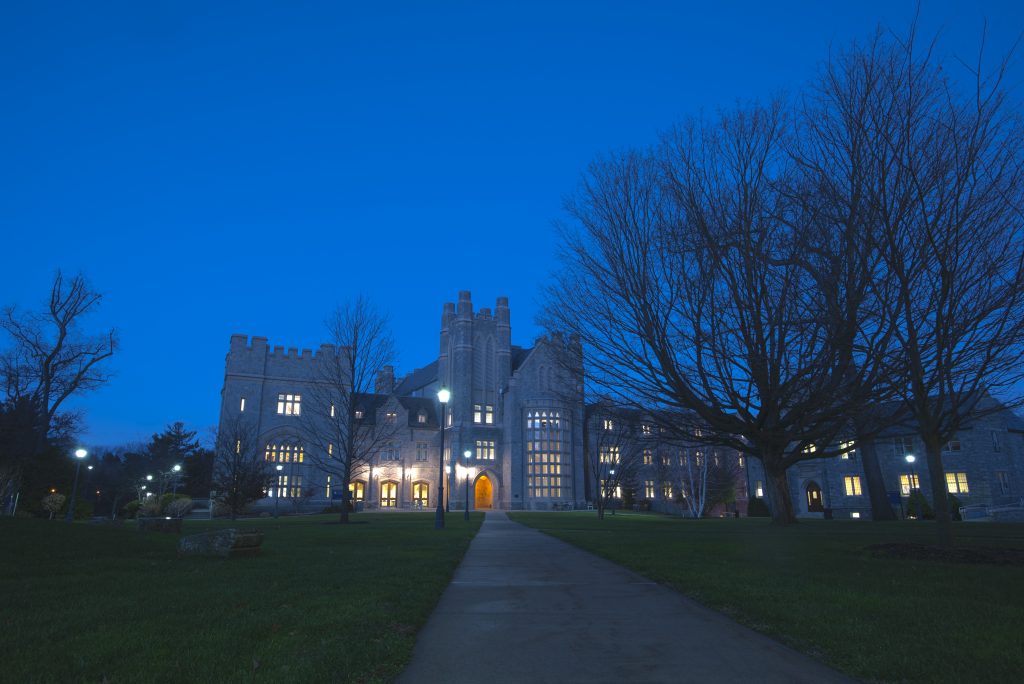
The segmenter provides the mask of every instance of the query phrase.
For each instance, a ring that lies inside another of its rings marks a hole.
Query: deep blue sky
[[[511,297],[514,344],[531,344],[540,289],[555,265],[553,224],[587,164],[602,152],[650,144],[659,132],[684,117],[802,87],[831,49],[868,36],[879,22],[904,31],[915,13],[916,0],[833,2],[314,2],[50,2],[6,0],[0,8],[0,220],[5,258],[0,274],[0,304],[41,302],[56,268],[83,271],[107,298],[88,328],[117,325],[124,347],[112,362],[114,381],[78,402],[87,412],[86,444],[113,444],[142,439],[176,419],[202,430],[215,423],[230,333],[268,336],[272,344],[315,348],[322,340],[322,321],[336,303],[363,291],[390,313],[401,350],[400,373],[427,363],[436,355],[441,304],[470,288],[476,306],[492,306],[498,294]],[[939,52],[974,58],[986,16],[992,53],[1005,51],[1024,28],[1023,3],[922,1],[920,27],[928,36],[940,32]],[[1019,89],[1023,79],[1019,57],[1011,76]]]

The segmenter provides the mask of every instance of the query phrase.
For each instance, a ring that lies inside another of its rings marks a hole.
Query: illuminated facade
[[[460,292],[458,302],[443,305],[438,359],[398,379],[389,366],[378,375],[374,394],[363,396],[357,418],[395,422],[395,436],[379,449],[370,465],[354,474],[352,493],[365,509],[415,509],[436,506],[441,417],[436,395],[442,385],[451,391],[444,438],[447,473],[444,493],[452,510],[462,510],[469,486],[470,509],[544,509],[583,505],[585,498],[583,446],[583,404],[579,386],[557,362],[569,343],[559,337],[539,338],[531,349],[512,345],[508,299],[499,296],[494,309],[474,310],[469,292]],[[299,428],[299,419],[312,397],[305,389],[315,377],[320,357],[334,350],[326,344],[317,352],[268,346],[266,338],[233,335],[227,357],[221,409],[221,425],[243,412],[255,423],[259,441],[268,461],[283,465],[276,484],[261,505],[266,506],[275,495],[301,502],[303,509],[322,508],[340,498],[326,475],[315,468]]]

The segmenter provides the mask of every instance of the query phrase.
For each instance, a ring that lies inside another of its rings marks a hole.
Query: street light
[[[66,515],[66,521],[69,522],[73,521],[74,517],[75,504],[77,492],[77,488],[80,468],[82,460],[89,454],[84,448],[79,448],[74,453],[76,460],[76,468],[71,500],[68,511]]]
[[[277,519],[279,514],[279,500],[281,491],[280,484],[281,471],[283,470],[284,466],[280,464],[276,465],[276,470],[278,474],[278,479],[276,491],[274,494],[275,505],[274,518]]]
[[[908,515],[910,510],[909,498],[914,489],[920,489],[915,467],[914,464],[916,460],[915,456],[912,454],[906,454],[905,459],[911,469],[910,481],[908,483]]]
[[[439,459],[438,495],[435,516],[435,529],[443,529],[445,525],[443,501],[444,485],[444,438],[446,418],[446,406],[451,396],[451,392],[442,386],[438,392],[437,396],[441,409],[440,413],[441,431],[441,443]]]
[[[181,470],[181,464],[176,464],[171,468],[172,476],[172,501],[176,496],[176,489],[178,481],[178,474]]]
[[[466,469],[465,467],[466,477],[465,484],[466,494],[464,516],[465,521],[469,521],[469,487],[470,473],[469,462],[472,457],[472,450],[466,449],[463,454],[466,461]]]

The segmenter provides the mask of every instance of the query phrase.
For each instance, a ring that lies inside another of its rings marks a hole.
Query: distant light
[[[851,514],[851,518],[858,519],[861,517],[860,513],[858,512],[852,512]]]
[[[450,399],[451,394],[449,390],[443,387],[437,393],[438,400],[442,404],[447,404]]]
[[[173,472],[179,472],[181,469],[181,465],[177,464],[175,464],[172,469]]]
[[[448,474],[452,473],[451,472],[451,467],[450,465],[446,465],[445,468],[445,472]]]
[[[151,481],[153,480],[153,476],[151,475],[146,475],[146,479],[147,481]]]
[[[92,465],[88,465],[87,468],[87,470],[92,470],[94,466]]]
[[[74,454],[77,458],[81,459],[86,457],[88,453],[84,448],[78,448],[74,453]]]
[[[905,458],[907,462],[911,464],[915,462],[915,456],[912,454],[907,454]]]
[[[469,448],[464,451],[464,456],[467,460],[468,459],[472,458],[472,452]]]
[[[281,471],[283,470],[283,465],[278,464],[277,466],[276,464],[276,470],[280,472]]]

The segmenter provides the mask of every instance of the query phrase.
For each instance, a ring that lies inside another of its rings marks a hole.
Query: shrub
[[[137,515],[141,505],[140,501],[136,500],[130,501],[122,507],[122,514],[126,517],[131,518]]]
[[[913,517],[917,519],[934,519],[934,512],[931,506],[920,489],[916,489],[911,492],[907,502],[907,517]]]
[[[164,514],[173,518],[181,518],[188,514],[194,505],[192,499],[186,496],[179,496],[166,505],[164,509]]]
[[[748,501],[747,516],[750,517],[770,517],[771,515],[769,508],[763,499],[757,497],[753,497]]]
[[[955,521],[961,521],[962,517],[959,510],[962,505],[961,501],[954,494],[948,494],[948,504],[952,519]]]
[[[64,495],[56,493],[51,493],[42,499],[42,508],[49,513],[49,518],[51,519],[62,509],[66,499]]]
[[[138,510],[138,517],[152,517],[159,516],[161,507],[160,501],[158,497],[153,496],[144,499]]]

